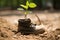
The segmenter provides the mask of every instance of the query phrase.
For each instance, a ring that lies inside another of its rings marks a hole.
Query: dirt
[[[43,28],[45,29],[45,33],[41,34],[36,34],[38,35],[33,34],[25,35],[21,35],[21,33],[20,32],[16,33],[18,28],[17,25],[18,27],[18,19],[23,18],[25,17],[23,16],[14,15],[12,16],[0,16],[0,40],[60,40],[60,13],[55,13],[49,14],[51,13],[42,12],[40,15],[39,12],[34,12],[39,14],[37,14],[41,20],[41,23],[45,26]],[[35,23],[39,24],[39,22],[38,22],[36,17],[33,13],[32,15],[30,14],[28,16],[32,21],[32,23],[36,24]],[[46,14],[41,14],[44,13]],[[36,33],[36,32],[35,31],[35,33]]]

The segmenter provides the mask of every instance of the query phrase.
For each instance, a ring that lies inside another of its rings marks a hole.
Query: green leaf
[[[28,9],[28,6],[23,5],[19,5],[22,7],[26,9]]]
[[[26,5],[27,6],[29,6],[29,2],[27,0]]]
[[[31,8],[35,8],[37,5],[34,3],[30,3],[29,6]]]
[[[17,8],[17,10],[25,10],[22,8]]]

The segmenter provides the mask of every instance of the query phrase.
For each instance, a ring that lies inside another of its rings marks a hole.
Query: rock
[[[56,35],[60,35],[60,28],[56,28],[55,33]]]

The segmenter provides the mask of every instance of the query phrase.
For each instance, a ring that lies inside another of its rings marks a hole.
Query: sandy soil
[[[46,30],[45,33],[42,34],[37,34],[38,35],[30,34],[30,35],[21,35],[20,31],[19,33],[15,34],[17,31],[18,28],[17,26],[18,25],[18,19],[24,18],[24,15],[21,14],[18,14],[16,15],[16,13],[17,11],[13,11],[13,13],[15,13],[15,15],[9,15],[9,16],[5,15],[5,14],[9,14],[10,13],[12,14],[12,12],[10,11],[9,12],[6,12],[6,13],[5,12],[0,12],[2,16],[0,16],[0,40],[60,40],[60,13],[59,12],[58,13],[57,12],[56,13],[54,12],[54,13],[50,13],[45,11],[45,12],[40,12],[41,11],[33,12],[33,13],[36,13],[40,19],[42,24],[45,26],[44,29]],[[36,23],[36,24],[39,24],[39,23],[36,17],[34,14],[28,14],[28,16],[26,16],[31,19],[32,23],[34,23],[35,24]],[[18,12],[18,13],[20,13]],[[2,13],[3,13],[3,14]],[[4,14],[5,13],[5,14]],[[3,16],[4,15],[4,16]]]

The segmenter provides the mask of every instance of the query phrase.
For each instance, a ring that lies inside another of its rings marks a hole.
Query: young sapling
[[[21,34],[30,34],[30,33],[36,33],[37,32],[37,33],[41,33],[41,34],[45,32],[46,31],[40,28],[43,28],[44,26],[43,24],[41,24],[41,21],[37,15],[37,14],[34,15],[37,17],[39,24],[39,25],[35,25],[35,24],[31,23],[31,20],[27,18],[28,13],[29,14],[29,11],[28,10],[29,8],[35,8],[37,5],[34,3],[33,2],[26,1],[26,4],[25,5],[21,4],[20,6],[22,7],[22,8],[18,8],[18,10],[24,10],[25,9],[25,13],[24,14],[25,15],[25,19],[20,19],[18,20],[18,32],[21,32]],[[40,30],[41,29],[41,31],[40,32],[38,30]],[[23,8],[25,8],[23,9]]]
[[[32,2],[26,1],[26,5],[20,4],[20,5],[22,8],[23,11],[25,8],[25,14],[24,12],[25,15],[25,19],[27,19],[27,14],[29,14],[28,8],[35,8],[37,5],[36,4]],[[21,10],[21,8],[18,8],[18,10]],[[23,10],[23,8],[24,8],[24,9]]]

